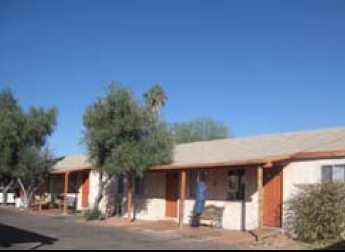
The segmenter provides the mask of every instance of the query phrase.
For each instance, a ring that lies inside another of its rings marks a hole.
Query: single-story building
[[[86,155],[74,155],[72,156],[66,156],[58,160],[53,167],[50,173],[48,193],[56,197],[62,198],[64,200],[63,207],[64,212],[67,213],[68,208],[73,208],[78,211],[87,210],[93,206],[99,190],[99,174],[93,167]],[[113,178],[106,187],[105,197],[101,203],[101,209],[105,210],[108,205],[115,206],[115,200],[118,193],[117,186],[118,178]]]
[[[197,184],[198,179],[207,183],[207,200],[206,205],[213,205],[223,208],[222,228],[233,230],[253,230],[263,226],[267,227],[282,228],[284,224],[284,203],[292,197],[298,184],[305,184],[335,181],[345,182],[345,128],[330,129],[240,138],[183,144],[176,147],[174,162],[170,165],[153,167],[149,168],[143,179],[132,179],[133,183],[127,183],[127,178],[123,176],[113,179],[106,190],[107,196],[102,204],[103,208],[112,205],[120,207],[122,216],[128,216],[127,208],[133,208],[129,217],[142,220],[170,220],[186,224],[190,223],[194,208]],[[98,181],[97,172],[93,170],[86,157],[80,156],[72,156],[63,159],[55,165],[53,175],[62,177],[59,179],[74,181],[75,189],[69,187],[70,183],[63,183],[66,192],[75,194],[78,201],[78,209],[83,209],[93,204],[98,190]],[[128,188],[132,189],[135,199],[127,201]]]

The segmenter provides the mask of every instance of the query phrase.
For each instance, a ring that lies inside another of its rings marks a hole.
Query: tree
[[[165,122],[159,120],[150,109],[146,106],[137,102],[134,97],[132,91],[118,84],[112,84],[108,87],[106,96],[99,97],[97,101],[86,109],[84,116],[84,125],[86,129],[84,140],[88,150],[88,155],[91,161],[100,174],[99,178],[100,190],[94,206],[94,211],[99,211],[99,205],[103,198],[104,187],[113,176],[124,174],[138,176],[142,176],[147,168],[159,164],[167,164],[171,162],[173,153],[174,143],[173,138],[168,126]]]
[[[149,107],[151,107],[152,112],[157,115],[162,107],[165,106],[165,105],[167,101],[167,97],[165,92],[162,87],[158,84],[157,84],[154,86],[148,91],[144,94],[144,97],[147,105],[148,103]]]
[[[202,119],[191,120],[193,121],[182,123],[177,123],[173,125],[173,129],[175,136],[175,140],[177,144],[189,143],[191,142],[206,141],[220,139],[225,139],[230,137],[229,130],[227,126],[214,120],[210,118],[200,118]]]
[[[19,156],[19,169],[15,173],[15,177],[16,177],[21,188],[23,190],[24,198],[23,204],[24,208],[28,208],[29,204],[31,201],[34,195],[44,184],[48,180],[49,172],[54,163],[54,159],[49,149],[45,148],[41,149],[33,146],[22,149]]]
[[[6,90],[0,93],[0,126],[0,173],[4,176],[11,178],[12,183],[16,180],[20,185],[26,196],[25,200],[27,204],[30,200],[32,195],[38,187],[38,181],[46,172],[49,165],[51,168],[51,158],[47,151],[43,149],[47,141],[47,137],[53,133],[56,123],[57,110],[54,108],[46,110],[42,108],[31,108],[26,112],[21,108],[12,91]]]
[[[17,155],[19,151],[20,141],[20,134],[21,126],[23,122],[22,117],[22,111],[18,103],[15,98],[13,92],[9,89],[0,92],[0,168],[1,186],[3,189],[4,200],[3,202],[6,206],[7,202],[7,191],[11,188],[15,181],[12,172],[16,165]]]

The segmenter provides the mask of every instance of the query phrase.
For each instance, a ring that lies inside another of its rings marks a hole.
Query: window
[[[230,201],[239,201],[244,200],[244,182],[243,177],[244,179],[245,171],[243,170],[236,170],[234,171],[230,171],[228,175],[227,184],[227,200]]]
[[[192,171],[189,171],[188,178],[189,178],[188,183],[189,190],[188,194],[189,198],[196,198],[197,188],[198,187],[197,182],[198,178],[198,172],[194,170],[190,170]]]
[[[118,178],[118,193],[120,194],[124,194],[125,190],[125,179],[124,175],[120,175]]]
[[[135,194],[139,196],[145,195],[145,179],[143,178],[136,178],[135,181]]]
[[[199,180],[200,182],[204,182],[206,183],[207,181],[208,176],[209,178],[209,173],[207,171],[203,170],[202,170],[198,172]]]
[[[329,165],[325,166],[322,166],[322,183],[340,182],[345,183],[345,165]]]
[[[206,184],[208,175],[207,171],[201,170],[190,170],[188,174],[188,197],[193,199],[196,198],[197,193],[198,189],[198,182],[205,182]]]
[[[74,193],[78,192],[79,189],[77,185],[78,185],[77,182],[77,177],[76,175],[72,175],[69,177],[68,192],[70,193]]]

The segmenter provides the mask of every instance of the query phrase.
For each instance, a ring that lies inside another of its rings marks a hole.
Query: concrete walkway
[[[175,236],[172,234],[158,235],[157,232],[145,232],[146,229],[138,229],[138,227],[113,227],[101,226],[79,223],[75,217],[53,217],[38,215],[34,215],[18,211],[0,207],[0,249],[4,249],[8,250],[12,249],[36,249],[53,250],[70,249],[121,250],[222,250],[236,250],[237,246],[220,242],[210,239],[204,239],[205,236],[199,236],[193,237],[182,235]]]

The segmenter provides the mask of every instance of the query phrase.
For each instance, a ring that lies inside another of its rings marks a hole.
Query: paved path
[[[207,241],[197,241],[180,238],[176,239],[169,239],[169,237],[165,237],[126,231],[120,228],[100,227],[77,223],[73,217],[51,217],[31,215],[23,212],[13,211],[0,208],[0,250],[7,249],[37,249],[52,250],[71,249],[120,250],[209,250],[235,250],[237,247],[218,244]]]

